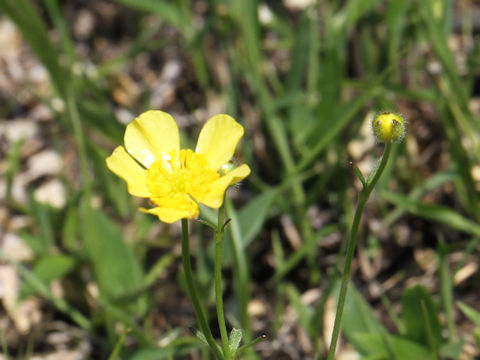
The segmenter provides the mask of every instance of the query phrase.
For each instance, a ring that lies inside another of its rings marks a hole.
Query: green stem
[[[68,110],[71,120],[74,134],[75,138],[78,148],[79,157],[80,161],[80,171],[85,198],[88,203],[90,198],[91,192],[91,184],[89,175],[88,170],[88,157],[86,144],[85,137],[81,121],[76,102],[75,101],[73,91],[69,90],[66,101]]]
[[[222,257],[224,238],[224,220],[225,216],[224,205],[222,205],[218,212],[218,221],[214,239],[216,248],[215,261],[215,291],[217,315],[218,323],[221,336],[224,355],[227,360],[231,359],[229,348],[229,343],[225,320],[222,293]]]
[[[244,332],[244,344],[249,343],[252,339],[252,332],[249,320],[247,309],[250,297],[249,271],[244,248],[242,243],[243,241],[242,235],[237,214],[230,199],[226,199],[226,214],[232,220],[229,224],[234,258],[234,271],[235,281],[234,281],[236,297],[239,305],[239,315],[241,327]],[[250,357],[254,357],[253,353],[249,353]]]
[[[359,226],[364,207],[372,191],[379,179],[388,161],[391,150],[392,144],[391,142],[387,142],[384,150],[384,154],[373,171],[368,180],[366,185],[360,193],[357,208],[355,212],[349,239],[347,246],[346,255],[343,274],[342,275],[341,287],[337,307],[333,332],[328,354],[327,360],[333,360],[340,331],[340,327],[347,291],[348,284],[350,279],[350,275],[351,265],[355,250]]]
[[[182,258],[188,292],[194,307],[195,313],[201,329],[216,359],[224,359],[224,358],[217,345],[209,327],[205,316],[202,310],[200,302],[194,284],[190,256],[189,241],[188,220],[186,219],[182,219]]]

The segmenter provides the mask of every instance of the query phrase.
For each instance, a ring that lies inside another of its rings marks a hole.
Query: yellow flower
[[[250,174],[250,168],[245,164],[232,169],[230,162],[237,144],[244,132],[243,127],[228,115],[220,114],[213,117],[205,124],[200,133],[195,151],[188,149],[180,149],[179,130],[172,116],[162,111],[150,110],[140,115],[126,127],[124,138],[124,147],[118,146],[106,160],[108,168],[127,182],[129,194],[149,199],[157,207],[139,210],[158,216],[161,221],[171,223],[183,218],[194,218],[199,215],[198,202],[212,208],[218,208],[222,205],[226,188],[242,180]]]

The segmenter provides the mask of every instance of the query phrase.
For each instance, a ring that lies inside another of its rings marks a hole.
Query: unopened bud
[[[397,113],[388,112],[384,112],[375,116],[372,122],[372,126],[374,134],[378,141],[383,142],[401,142],[406,134],[406,122],[402,116]]]

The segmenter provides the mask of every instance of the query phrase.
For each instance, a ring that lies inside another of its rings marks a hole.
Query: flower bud
[[[372,122],[372,126],[374,134],[378,141],[383,142],[401,142],[406,134],[406,122],[403,117],[399,114],[390,112],[384,112],[375,116]]]

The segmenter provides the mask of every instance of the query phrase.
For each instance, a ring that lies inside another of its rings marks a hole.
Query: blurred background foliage
[[[354,278],[343,320],[345,339],[337,358],[386,359],[472,359],[479,356],[480,330],[479,293],[480,185],[480,3],[472,0],[286,0],[282,1],[232,0],[118,0],[114,1],[2,0],[0,4],[0,195],[0,252],[1,348],[5,357],[57,356],[61,358],[136,359],[209,358],[205,347],[188,330],[195,320],[183,286],[178,223],[170,226],[136,211],[142,202],[129,196],[125,184],[106,169],[104,158],[121,142],[125,125],[141,112],[153,108],[171,112],[183,130],[183,143],[191,147],[202,124],[212,115],[223,111],[235,117],[247,130],[237,159],[250,165],[253,175],[231,192],[227,205],[230,222],[225,252],[225,298],[229,327],[242,327],[247,342],[265,334],[266,338],[244,354],[244,359],[323,359],[332,326],[342,239],[347,234],[360,185],[352,166],[368,174],[382,151],[369,130],[372,113],[383,110],[400,111],[409,123],[408,139],[394,149],[394,157],[366,209],[354,270]],[[211,233],[196,222],[192,230],[197,280],[205,305],[213,313]],[[216,214],[202,208],[202,218],[209,220]]]

